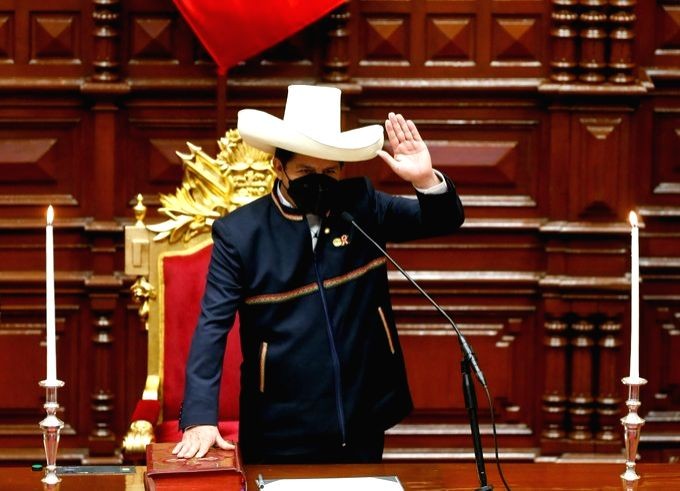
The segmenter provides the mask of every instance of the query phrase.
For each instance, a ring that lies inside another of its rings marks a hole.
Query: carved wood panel
[[[58,4],[41,2],[36,0],[27,0],[19,3],[6,1],[0,2],[0,60],[5,76],[36,76],[40,74],[70,77],[79,76],[84,74],[91,56],[89,38],[92,25],[88,10],[83,8],[82,2],[75,0],[60,0]]]
[[[664,195],[680,195],[680,167],[677,157],[680,153],[680,115],[676,110],[669,108],[657,108],[654,112],[654,123],[653,157],[651,171],[652,175],[651,179],[652,193],[659,195],[663,199]]]
[[[395,1],[379,1],[364,0],[354,3],[352,11],[354,19],[352,23],[358,34],[353,41],[357,62],[355,72],[358,77],[379,75],[381,67],[389,67],[396,76],[411,77],[420,75],[442,77],[452,70],[461,75],[476,77],[495,75],[503,76],[512,75],[535,76],[544,72],[547,53],[544,43],[538,41],[546,38],[548,13],[544,2],[532,1],[494,1],[479,3],[464,1],[429,1],[408,3]]]
[[[601,217],[617,218],[627,199],[625,175],[630,167],[630,155],[629,151],[630,131],[629,117],[625,114],[600,115],[588,114],[573,114],[571,122],[571,156],[569,164],[570,188],[572,192],[570,197],[569,218],[573,220]]]
[[[9,295],[3,290],[2,301],[2,319],[0,323],[0,350],[3,354],[0,361],[2,372],[2,385],[5,389],[0,399],[3,416],[0,426],[0,435],[11,436],[32,435],[36,440],[40,433],[37,422],[45,416],[42,408],[45,398],[45,391],[38,386],[38,381],[45,379],[45,310],[40,298],[35,298],[28,302],[16,295]],[[80,332],[77,306],[61,304],[57,307],[56,318],[58,376],[68,384],[68,388],[60,392],[59,400],[60,404],[59,417],[66,423],[62,434],[67,443],[82,427],[79,390],[81,386],[79,360],[72,355],[78,352],[79,332]]]
[[[655,24],[656,28],[654,32],[655,36],[654,43],[654,47],[655,61],[661,65],[670,67],[677,66],[680,60],[680,56],[678,52],[680,48],[680,6],[671,0],[657,0],[655,8]]]
[[[3,105],[0,110],[0,214],[7,216],[7,206],[15,205],[44,206],[48,203],[52,203],[56,206],[71,207],[82,207],[83,191],[80,180],[75,177],[85,170],[85,163],[82,158],[83,140],[83,114],[70,104],[61,102],[52,105],[56,107],[42,109],[38,114],[27,113],[31,104],[25,100]]]

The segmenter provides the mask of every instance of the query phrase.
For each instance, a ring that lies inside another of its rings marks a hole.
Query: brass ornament
[[[187,142],[190,153],[176,153],[182,159],[185,171],[182,183],[174,194],[161,194],[160,199],[162,206],[158,211],[170,218],[162,223],[146,226],[156,234],[154,241],[168,240],[171,244],[181,240],[188,242],[198,234],[209,233],[214,221],[237,208],[271,192],[275,178],[272,162],[272,155],[249,146],[241,138],[237,130],[229,130],[218,142],[220,152],[216,158],[209,156],[200,147]]]
[[[150,307],[149,304],[150,300],[154,300],[156,297],[155,287],[143,276],[139,276],[135,282],[130,288],[133,300],[138,307],[138,314],[141,320],[144,322],[145,328],[148,332],[148,316]]]
[[[129,455],[134,454],[140,454],[144,455],[147,445],[155,441],[154,429],[152,424],[150,422],[143,420],[138,420],[132,422],[124,439],[122,445],[125,453]]]

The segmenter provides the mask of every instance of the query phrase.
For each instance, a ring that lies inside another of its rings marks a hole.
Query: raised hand
[[[440,182],[432,169],[432,164],[429,152],[414,123],[410,120],[406,120],[402,115],[390,112],[385,123],[385,127],[394,155],[392,156],[383,150],[378,151],[378,155],[386,162],[399,177],[412,183],[416,188],[425,189],[435,185]]]

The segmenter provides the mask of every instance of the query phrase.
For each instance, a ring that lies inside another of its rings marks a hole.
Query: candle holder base
[[[637,483],[640,477],[635,470],[638,444],[640,440],[641,429],[646,421],[639,416],[638,411],[641,405],[640,396],[640,387],[646,384],[647,380],[639,377],[626,377],[622,379],[622,383],[628,387],[628,397],[626,401],[626,405],[628,409],[628,413],[625,417],[621,418],[621,423],[624,428],[624,434],[626,457],[626,469],[624,473],[620,475],[622,482],[623,489],[627,491],[637,489]]]
[[[56,466],[51,466],[45,469],[45,476],[40,481],[44,484],[43,489],[48,490],[55,490],[59,489],[59,486],[62,480],[58,476],[56,472]]]
[[[42,480],[45,489],[56,490],[61,480],[56,473],[56,461],[60,436],[60,431],[64,427],[64,423],[56,416],[59,406],[57,399],[57,390],[66,384],[62,381],[54,379],[55,380],[44,380],[39,382],[39,386],[46,389],[46,398],[43,406],[46,412],[46,417],[39,424],[43,434],[43,441],[46,458],[46,464],[45,475]]]

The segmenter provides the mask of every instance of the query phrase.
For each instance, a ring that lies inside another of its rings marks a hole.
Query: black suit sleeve
[[[189,426],[204,424],[216,425],[218,421],[218,412],[220,381],[227,336],[232,327],[242,294],[241,280],[242,264],[238,251],[229,240],[228,228],[219,220],[214,223],[212,234],[214,243],[208,272],[205,292],[202,300],[200,317],[193,337],[186,368],[186,381],[183,406],[180,417],[180,427],[184,429]]]
[[[436,236],[450,234],[460,227],[464,221],[464,212],[462,204],[453,183],[448,177],[443,176],[447,183],[447,192],[440,194],[424,194],[416,191],[416,199],[394,196],[375,190],[375,210],[381,234],[385,242],[400,242]]]

